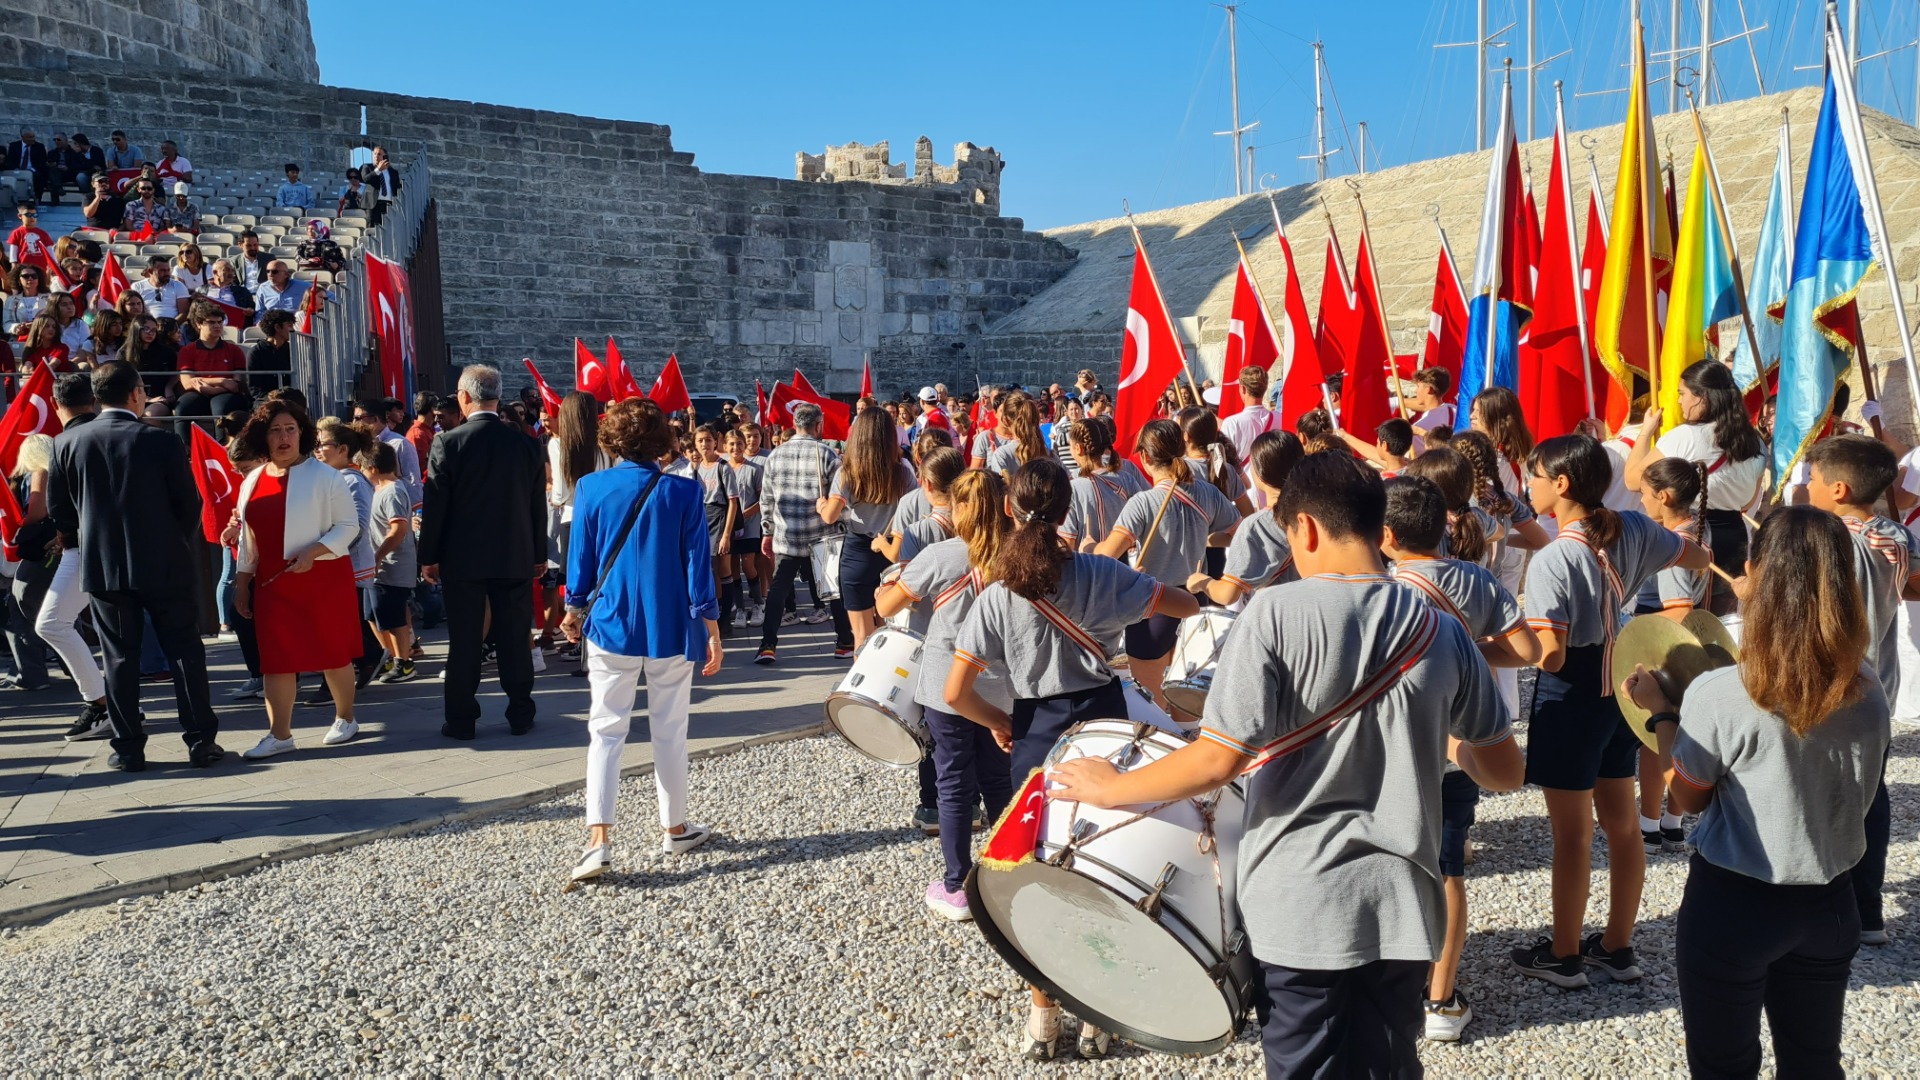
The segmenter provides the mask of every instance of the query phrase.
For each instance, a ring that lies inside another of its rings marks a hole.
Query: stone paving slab
[[[571,664],[550,656],[548,672],[536,676],[537,724],[527,737],[509,736],[497,683],[482,682],[483,714],[474,743],[458,743],[440,736],[444,633],[428,633],[421,679],[400,686],[370,685],[359,696],[360,737],[343,747],[320,746],[333,712],[329,706],[301,706],[295,718],[297,752],[256,764],[237,757],[266,731],[263,703],[229,699],[245,676],[236,646],[209,642],[209,667],[227,760],[206,771],[187,766],[170,684],[144,684],[149,770],[132,776],[107,769],[107,742],[64,743],[60,737],[79,707],[71,683],[56,675],[52,691],[0,695],[0,926],[32,923],[72,909],[182,887],[289,859],[524,806],[583,786],[588,680],[570,675]],[[847,665],[832,658],[830,626],[783,627],[780,664],[768,669],[751,664],[757,629],[729,638],[723,671],[713,679],[695,678],[689,733],[689,754],[703,758],[821,730],[823,701]],[[642,696],[621,766],[627,776],[650,773],[653,758]]]

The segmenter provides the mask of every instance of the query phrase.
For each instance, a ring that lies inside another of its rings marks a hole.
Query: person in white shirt
[[[167,256],[157,254],[150,257],[142,279],[131,284],[131,289],[141,296],[149,312],[160,318],[183,318],[192,295],[188,287],[172,278],[172,266]]]
[[[1268,370],[1256,366],[1243,368],[1238,377],[1238,392],[1242,405],[1239,410],[1220,422],[1220,431],[1232,444],[1239,461],[1249,461],[1252,444],[1259,436],[1279,427],[1279,416],[1264,403],[1269,381]]]
[[[1417,372],[1413,378],[1414,386],[1409,405],[1419,412],[1411,421],[1414,431],[1413,452],[1415,456],[1425,451],[1427,434],[1437,428],[1452,428],[1456,422],[1454,405],[1444,401],[1453,384],[1452,374],[1444,368],[1430,367]]]

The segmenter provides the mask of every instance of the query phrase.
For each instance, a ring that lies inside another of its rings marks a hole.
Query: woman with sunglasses
[[[8,281],[7,295],[4,306],[0,308],[0,324],[8,335],[16,336],[46,309],[50,296],[45,287],[45,273],[40,267],[32,265],[20,265],[15,267]]]

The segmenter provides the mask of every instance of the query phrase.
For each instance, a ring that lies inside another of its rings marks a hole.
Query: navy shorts
[[[1476,807],[1480,797],[1480,789],[1467,773],[1455,770],[1444,773],[1441,791],[1442,809],[1442,828],[1439,864],[1443,877],[1463,877],[1465,869],[1465,851],[1470,828],[1475,822]]]
[[[1619,779],[1636,777],[1641,743],[1628,727],[1613,696],[1600,697],[1604,666],[1604,645],[1569,648],[1566,661],[1558,673],[1539,671],[1529,724],[1526,770],[1526,782],[1544,788],[1573,791],[1592,791],[1597,779]]]
[[[382,584],[376,584],[376,590],[374,614],[376,624],[382,631],[392,631],[405,627],[408,617],[409,601],[414,591],[408,587]]]
[[[1015,788],[1024,783],[1031,772],[1041,766],[1061,736],[1080,722],[1098,719],[1123,719],[1127,716],[1125,692],[1119,679],[1115,678],[1101,686],[1040,699],[1017,699],[1010,714],[1014,744],[1011,751],[1010,772]]]
[[[840,563],[840,587],[843,606],[847,611],[863,611],[876,607],[876,594],[881,574],[890,563],[886,556],[871,549],[874,537],[848,534],[843,545]]]
[[[1128,626],[1125,632],[1125,644],[1129,658],[1152,661],[1166,657],[1173,649],[1177,641],[1180,620],[1162,614],[1152,614],[1145,619]]]

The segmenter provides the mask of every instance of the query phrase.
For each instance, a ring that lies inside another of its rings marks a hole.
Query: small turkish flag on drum
[[[983,867],[999,870],[1010,870],[1033,859],[1041,836],[1042,818],[1046,803],[1044,769],[1036,769],[1029,776],[990,835],[978,860]]]

